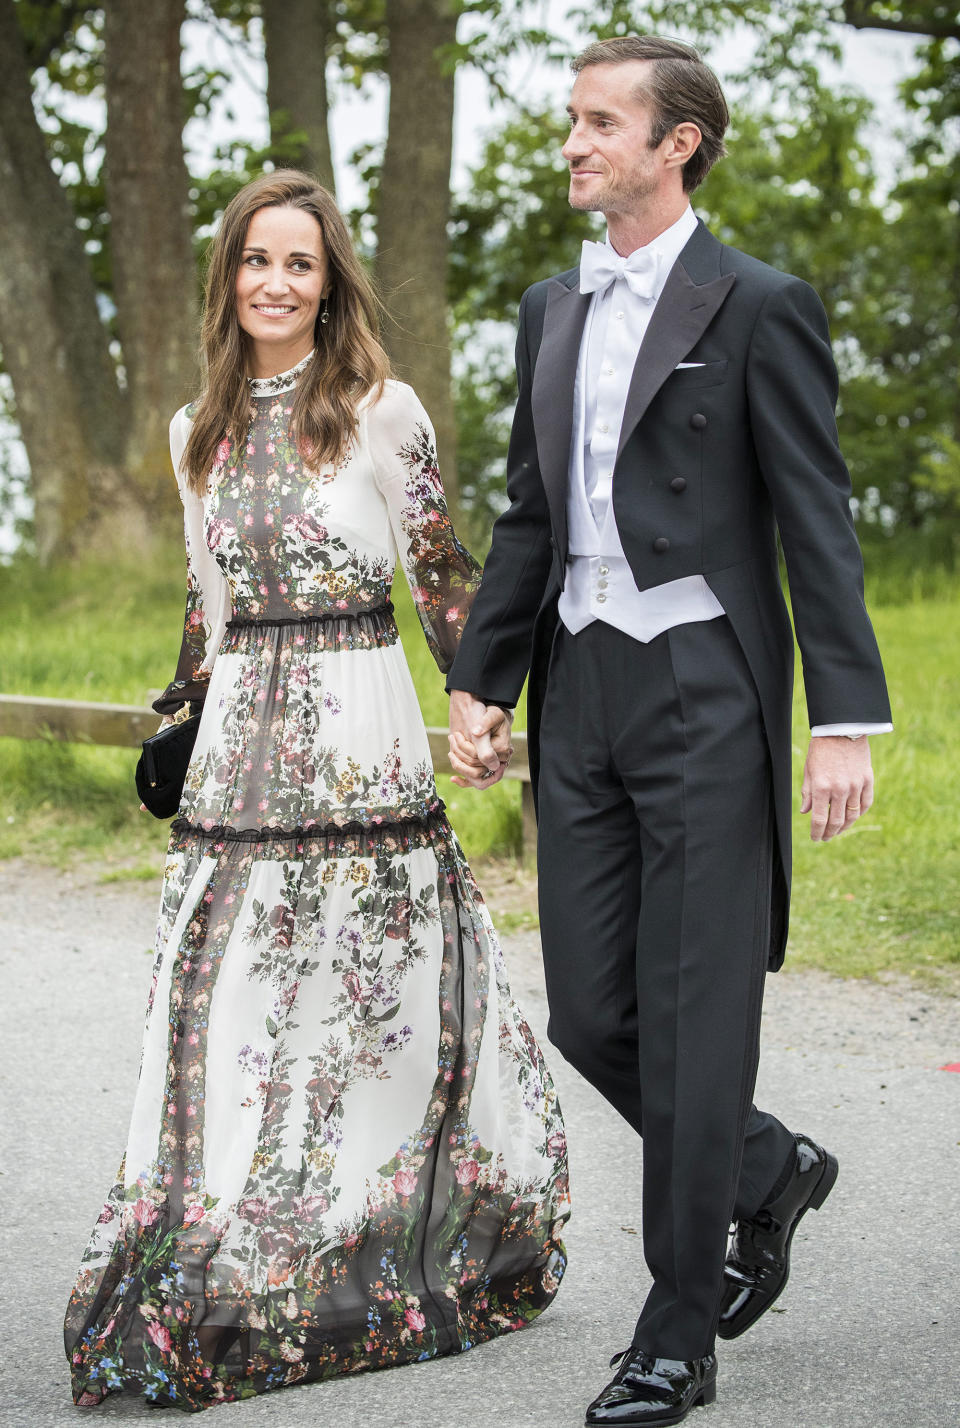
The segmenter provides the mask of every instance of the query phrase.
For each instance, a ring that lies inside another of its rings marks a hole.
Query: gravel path
[[[758,1100],[839,1153],[842,1177],[824,1212],[806,1217],[795,1241],[792,1282],[777,1307],[749,1335],[721,1348],[718,1402],[687,1420],[696,1428],[958,1428],[960,1416],[960,1076],[938,1068],[960,1060],[960,1002],[909,985],[846,982],[816,973],[786,973],[769,980]],[[7,1029],[0,1076],[3,1096],[2,1270],[0,1424],[28,1428],[76,1424],[60,1337],[62,1313],[80,1253],[118,1163],[136,1076],[157,895],[150,884],[98,886],[86,877],[9,863],[0,865],[0,947]],[[563,1096],[571,1147],[574,1211],[567,1238],[571,1266],[555,1306],[530,1329],[450,1360],[279,1393],[217,1411],[217,1424],[288,1428],[578,1428],[584,1405],[606,1381],[608,1356],[625,1346],[647,1281],[639,1233],[639,1145],[613,1112],[554,1055],[551,1060]],[[545,1010],[535,934],[504,938],[515,993],[544,1043]],[[111,1399],[95,1415],[104,1425],[155,1417],[137,1401]]]

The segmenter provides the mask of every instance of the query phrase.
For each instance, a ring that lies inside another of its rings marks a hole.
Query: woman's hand
[[[493,746],[498,755],[498,765],[492,770],[481,761],[474,742],[458,731],[448,736],[450,764],[455,771],[450,780],[460,787],[474,787],[485,789],[500,781],[505,773],[513,753],[512,745],[502,744],[499,736],[494,739]]]
[[[453,690],[450,697],[450,732],[449,736],[450,762],[454,772],[453,782],[461,787],[489,788],[502,778],[513,752],[510,737],[513,713],[493,705],[487,706],[466,692]]]

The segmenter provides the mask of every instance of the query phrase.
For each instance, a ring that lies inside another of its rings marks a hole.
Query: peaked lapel
[[[565,553],[567,540],[566,500],[570,449],[573,427],[575,382],[582,336],[591,296],[579,293],[578,269],[568,277],[552,280],[548,292],[541,340],[537,356],[531,392],[531,406],[540,470],[560,550]]]
[[[617,455],[618,459],[631,434],[664,381],[700,338],[728,295],[736,280],[733,273],[720,274],[721,244],[701,223],[688,241],[669,274],[640,347],[625,405]]]

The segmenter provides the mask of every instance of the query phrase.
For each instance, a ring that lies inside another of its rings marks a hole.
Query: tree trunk
[[[179,524],[178,503],[169,468],[168,427],[173,412],[196,390],[197,288],[192,243],[188,177],[183,151],[184,100],[180,64],[180,35],[186,0],[111,0],[105,11],[104,69],[108,119],[106,138],[106,185],[110,211],[114,294],[129,397],[129,426],[126,448],[127,478],[145,507],[158,537]]]
[[[0,89],[0,243],[5,257],[0,265],[0,346],[13,387],[19,424],[30,465],[38,553],[43,563],[75,554],[98,535],[109,538],[112,502],[120,496],[120,472],[125,404],[117,385],[105,330],[99,316],[93,279],[68,197],[50,167],[43,137],[33,109],[29,67],[12,0],[0,0],[0,51],[4,56],[4,79]]]
[[[435,427],[444,481],[452,507],[456,506],[455,428],[451,384],[446,285],[448,254],[447,230],[454,102],[454,74],[438,55],[439,48],[456,42],[457,8],[450,0],[386,0],[390,89],[388,135],[379,194],[377,276],[389,311],[385,337],[397,375],[414,386]]]
[[[329,0],[261,0],[267,75],[267,99],[274,159],[278,166],[300,168],[313,174],[332,192],[336,192],[328,125],[328,101],[326,79],[327,38],[330,26]],[[292,144],[287,136],[300,133],[304,139]]]

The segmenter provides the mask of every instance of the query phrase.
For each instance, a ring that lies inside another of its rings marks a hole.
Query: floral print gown
[[[65,1320],[75,1399],[125,1390],[189,1410],[303,1381],[457,1352],[529,1322],[551,1302],[566,1264],[559,1234],[568,1212],[565,1134],[555,1091],[532,1034],[511,998],[492,924],[437,795],[424,727],[388,600],[398,549],[432,653],[448,668],[480,573],[449,524],[428,419],[411,388],[395,381],[361,404],[355,444],[337,469],[307,470],[289,433],[293,388],[308,359],[288,374],[251,384],[251,425],[241,446],[222,441],[204,499],[180,483],[187,537],[189,598],[177,676],[155,706],[164,713],[203,699],[203,716],[166,862],[139,1080],[123,1164],[87,1246]],[[170,427],[175,470],[189,431],[189,407]]]

